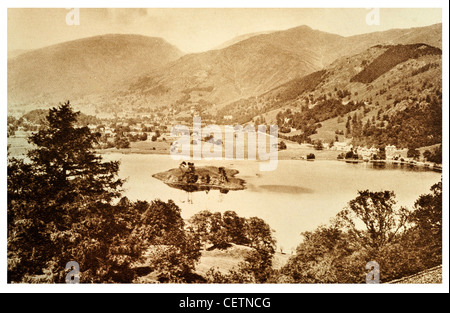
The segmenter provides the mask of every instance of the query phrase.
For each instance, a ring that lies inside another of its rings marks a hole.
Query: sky
[[[79,25],[71,25],[65,21],[69,13],[69,21],[73,22],[75,10],[48,8],[43,9],[33,8],[8,8],[7,37],[8,51],[34,49],[72,40],[109,33],[137,34],[163,38],[186,53],[207,51],[239,35],[263,31],[283,30],[302,25],[306,25],[314,29],[346,36],[386,30],[394,28],[405,28],[426,26],[442,22],[442,9],[430,9],[418,8],[406,9],[379,9],[379,14],[375,11],[364,8],[360,9],[294,8],[217,8],[185,8],[166,9],[162,8],[145,9],[131,8],[79,9]],[[378,23],[375,16],[379,17]],[[371,19],[367,19],[368,14]]]

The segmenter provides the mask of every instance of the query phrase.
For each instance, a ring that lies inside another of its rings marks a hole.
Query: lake
[[[151,175],[177,167],[181,161],[174,161],[169,155],[108,153],[102,155],[105,161],[116,160],[121,162],[119,176],[126,179],[124,195],[131,200],[144,200],[151,201],[158,198],[164,201],[171,199],[182,209],[182,217],[186,219],[202,210],[209,210],[213,212],[223,212],[230,210],[237,212],[239,216],[248,217],[256,216],[266,221],[275,231],[278,247],[289,253],[301,242],[301,232],[314,230],[319,225],[326,224],[351,200],[357,196],[357,191],[368,189],[372,191],[392,190],[396,193],[397,204],[411,208],[418,197],[422,194],[428,193],[432,185],[440,181],[441,173],[391,165],[381,168],[368,163],[350,164],[338,161],[321,161],[279,160],[277,170],[270,172],[260,172],[259,161],[237,160],[207,161],[194,161],[197,167],[206,165],[221,166],[238,170],[236,177],[245,179],[247,188],[241,191],[231,191],[225,195],[217,190],[190,193],[170,187]]]

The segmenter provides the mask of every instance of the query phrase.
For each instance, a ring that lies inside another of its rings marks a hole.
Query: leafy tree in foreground
[[[205,210],[194,215],[190,220],[190,224],[192,228],[205,246],[208,244],[213,246],[209,249],[222,248],[227,248],[231,242],[226,229],[220,212],[213,213],[209,211]]]
[[[223,226],[225,227],[229,242],[232,242],[239,245],[245,245],[249,242],[245,235],[245,225],[246,219],[238,216],[236,212],[232,211],[225,211],[222,217],[223,222]]]
[[[414,224],[413,230],[417,237],[415,244],[426,268],[442,264],[442,186],[442,182],[439,182],[431,187],[431,193],[420,196],[414,205],[414,209],[410,217],[411,222]]]
[[[142,241],[145,242],[146,249],[145,253],[147,256],[144,262],[157,277],[159,282],[186,282],[186,278],[192,273],[195,268],[195,264],[199,259],[201,255],[200,250],[200,240],[198,235],[194,233],[192,229],[185,227],[185,223],[181,216],[181,210],[171,199],[167,203],[160,200],[155,200],[150,203],[139,201],[134,204],[134,208],[139,212],[140,218],[139,222],[140,226],[136,227],[136,232],[138,232]]]
[[[349,202],[348,207],[344,208],[337,216],[337,222],[343,229],[347,230],[354,239],[360,241],[364,247],[377,249],[393,241],[398,233],[406,226],[409,212],[404,207],[396,208],[395,194],[391,191],[372,192],[368,190],[359,191],[359,195],[354,199]],[[363,228],[356,224],[362,222]]]
[[[273,274],[272,263],[276,242],[273,236],[273,231],[265,221],[257,217],[245,218],[240,217],[233,211],[226,211],[223,215],[219,212],[214,213],[207,211],[201,211],[193,216],[189,221],[193,231],[208,250],[229,248],[232,244],[243,245],[251,248],[245,253],[243,261],[239,263],[237,267],[224,274],[212,267],[207,274],[208,281],[212,283],[267,283]]]
[[[381,281],[385,282],[411,275],[442,263],[442,184],[438,183],[431,188],[432,193],[420,196],[416,202],[412,211],[396,207],[395,194],[391,191],[382,191],[378,192],[360,191],[358,196],[349,202],[348,206],[341,211],[329,226],[321,226],[311,232],[302,233],[304,240],[297,248],[297,252],[281,270],[275,278],[277,282],[290,283],[364,283],[367,272],[365,268],[368,261],[375,261],[380,265]]]
[[[364,255],[361,253],[363,248],[356,242],[350,240],[350,236],[335,225],[329,226],[321,226],[311,232],[306,232],[302,234],[304,238],[303,242],[297,248],[296,255],[290,258],[288,262],[281,270],[277,281],[287,283],[353,283],[362,281],[365,268]]]
[[[128,276],[123,270],[136,255],[132,248],[134,243],[127,241],[131,227],[126,208],[111,205],[112,200],[120,195],[120,188],[123,182],[117,178],[119,162],[102,162],[101,158],[95,155],[92,148],[98,136],[85,127],[74,127],[78,114],[71,109],[70,104],[66,103],[57,108],[50,109],[45,127],[31,136],[28,140],[37,147],[28,153],[28,161],[12,158],[8,165],[8,240],[9,280],[14,282],[33,281],[38,279],[50,282],[64,282],[65,264],[70,261],[77,261],[84,272],[84,281],[114,280],[120,269],[121,275]],[[112,256],[120,246],[124,248],[119,258]],[[108,243],[113,244],[110,249],[106,248]]]
[[[28,153],[28,160],[11,158],[8,163],[8,282],[64,282],[66,274],[65,265],[70,261],[79,262],[81,282],[105,283],[116,282],[132,282],[137,275],[134,267],[145,262],[165,281],[181,281],[194,267],[195,262],[199,257],[199,247],[196,237],[186,230],[178,207],[172,202],[165,203],[157,200],[149,204],[145,202],[132,203],[125,198],[119,200],[123,181],[117,177],[119,162],[105,162],[94,153],[93,146],[97,141],[98,136],[91,133],[87,127],[75,127],[79,113],[73,111],[68,102],[49,111],[45,127],[31,136],[29,141],[37,147]],[[152,248],[162,252],[158,254],[151,253]]]

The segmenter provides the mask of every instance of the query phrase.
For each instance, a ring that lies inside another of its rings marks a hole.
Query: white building
[[[334,142],[334,144],[332,148],[332,150],[347,152],[351,150],[353,147],[354,146],[350,144],[350,145],[344,142]]]
[[[374,155],[376,155],[379,153],[379,149],[378,149],[374,147],[369,148],[363,147],[358,147],[356,153],[361,156],[362,156],[363,159],[372,159],[370,158]]]
[[[385,147],[386,157],[386,159],[394,159],[399,158],[406,157],[407,151],[407,149],[399,149],[394,145],[389,145]]]

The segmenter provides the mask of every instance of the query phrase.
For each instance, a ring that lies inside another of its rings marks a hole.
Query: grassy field
[[[300,144],[282,139],[279,141],[283,140],[286,144],[287,148],[286,150],[282,150],[278,152],[278,160],[289,160],[304,159],[309,154],[314,154],[316,160],[336,160],[341,151],[331,150],[326,149],[320,150],[316,150],[312,145],[308,144]]]
[[[213,268],[226,275],[230,270],[238,268],[240,262],[243,262],[246,254],[252,250],[252,248],[244,246],[232,244],[229,248],[222,250],[217,249],[209,251],[205,249],[201,251],[202,254],[200,259],[196,266],[193,277],[196,282],[206,282],[205,279],[209,270]],[[158,283],[158,275],[156,272],[152,272],[148,264],[145,260],[144,262],[135,264],[135,269],[139,277],[136,281],[136,283]],[[273,263],[273,269],[281,269],[288,262],[290,255],[277,252],[274,254]]]
[[[319,139],[323,141],[328,143],[335,140],[335,135],[336,137],[335,131],[337,130],[344,131],[345,134],[345,127],[346,123],[343,118],[343,122],[339,123],[338,122],[338,117],[330,119],[322,122],[321,121],[322,127],[318,128],[316,134],[311,135],[311,140],[314,141]],[[343,135],[338,135],[339,142],[343,142],[345,140],[345,136]]]
[[[287,159],[293,160],[306,158],[306,155],[313,153],[318,160],[336,160],[340,152],[338,151],[323,149],[325,150],[315,150],[313,146],[308,144],[299,144],[295,142],[279,138],[278,137],[278,142],[284,141],[286,143],[287,149],[278,151],[278,157],[280,160]],[[129,149],[117,149],[115,148],[99,150],[100,153],[106,153],[115,152],[127,154],[170,154],[171,145],[173,141],[158,141],[154,142],[147,140],[148,141],[132,142]],[[244,148],[243,146],[244,158],[248,159],[248,152],[249,148],[247,135],[245,135]],[[222,151],[222,157],[225,157],[225,150],[226,146],[225,137],[223,137],[223,142],[221,147]],[[236,140],[233,140],[233,156],[235,159],[237,153]],[[266,146],[266,151],[269,152],[270,141],[270,137],[267,135]],[[328,128],[330,133],[332,133],[334,139],[334,134],[335,126],[331,124]],[[205,144],[202,140],[202,149]],[[191,157],[193,154],[191,146]],[[215,144],[214,147],[218,147]]]
[[[278,157],[280,160],[287,159],[293,159],[291,160],[306,158],[307,154],[314,153],[317,160],[336,160],[339,153],[338,151],[328,150],[325,149],[320,151],[314,149],[311,145],[305,144],[299,145],[298,143],[283,139],[279,139],[279,142],[283,141],[286,143],[287,149],[278,151]],[[112,153],[135,154],[170,154],[170,150],[172,142],[168,141],[157,141],[153,142],[149,140],[147,141],[132,142],[129,149],[118,149],[114,148],[97,150],[98,153]],[[9,149],[11,156],[22,155],[26,153],[32,146],[27,141],[25,136],[9,137],[8,139]],[[233,156],[236,157],[236,144],[234,141],[233,152]],[[246,145],[244,151],[245,158],[247,158],[248,148]],[[223,143],[222,147],[223,157],[225,152],[225,147]]]
[[[28,143],[28,139],[29,134],[25,132],[21,132],[17,131],[16,136],[12,136],[7,138],[8,149],[8,153],[12,156],[18,156],[25,155],[29,149],[33,148],[32,144]]]
[[[153,142],[153,141],[149,140],[145,141],[131,142],[130,144],[130,148],[126,149],[119,149],[115,148],[105,149],[98,150],[99,153],[112,153],[135,154],[169,154],[170,150],[171,142],[163,141],[157,141]]]
[[[216,249],[211,251],[203,250],[202,255],[199,263],[196,267],[196,273],[204,277],[208,271],[212,268],[217,269],[224,274],[225,274],[230,270],[237,267],[239,263],[244,261],[245,255],[253,249],[245,246],[236,245],[232,245],[231,247],[225,250],[220,250]],[[290,255],[277,252],[274,256],[273,265],[273,269],[279,269],[285,265],[288,262]]]

